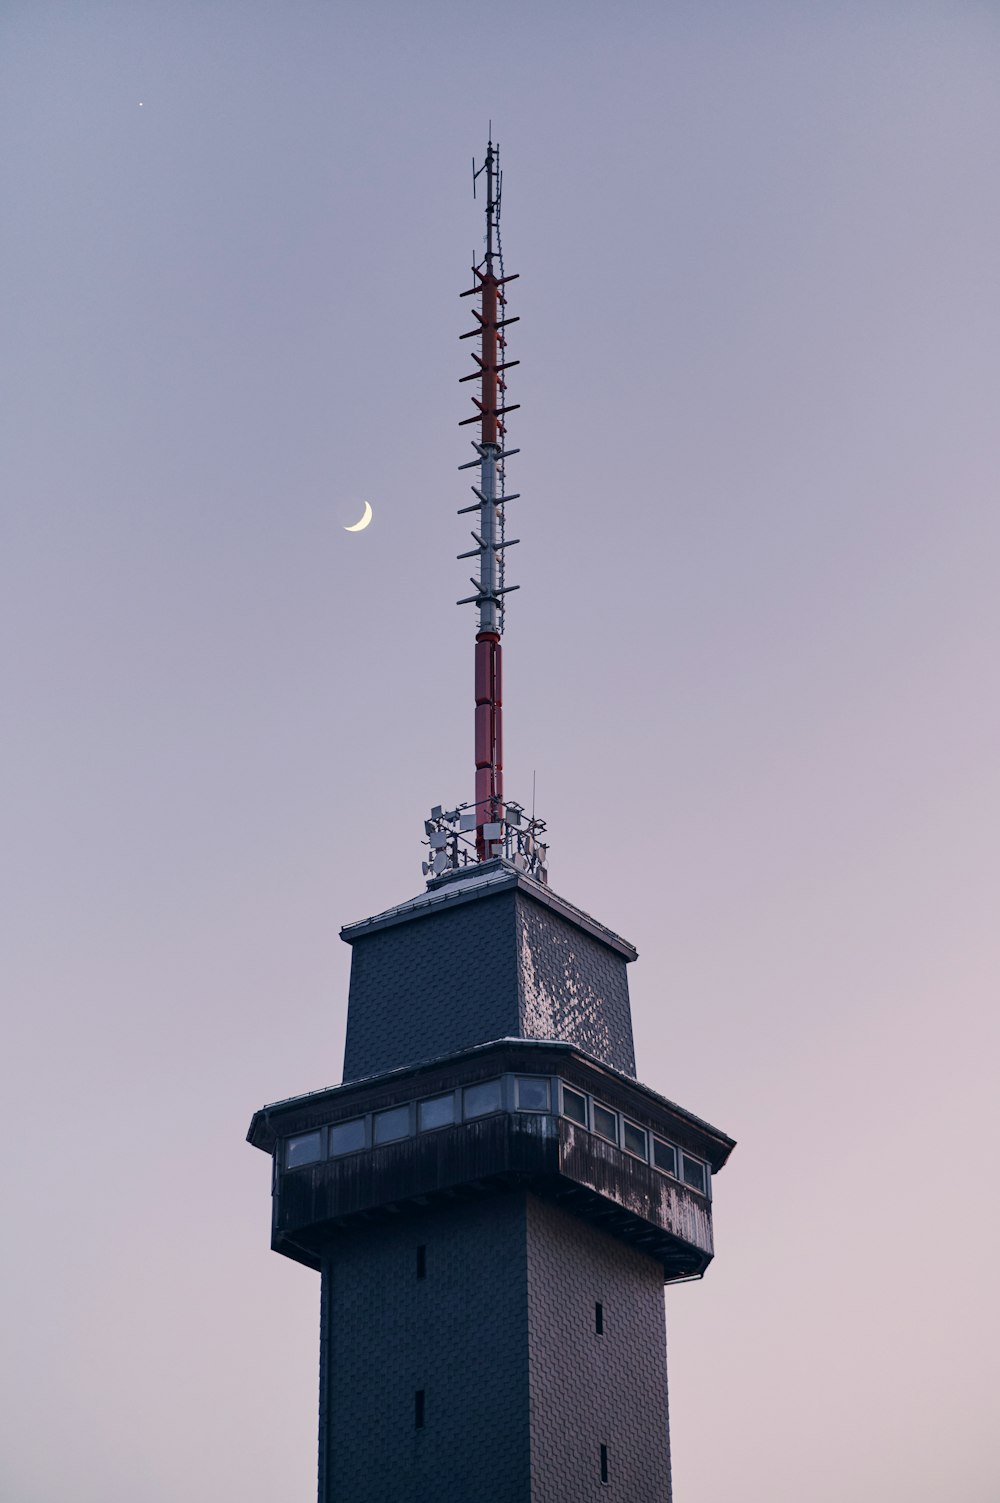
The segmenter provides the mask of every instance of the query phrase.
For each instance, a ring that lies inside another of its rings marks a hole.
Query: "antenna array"
[[[478,513],[477,526],[470,531],[474,546],[458,555],[460,560],[475,559],[479,569],[469,578],[474,592],[457,602],[477,608],[475,652],[475,801],[444,815],[439,805],[424,828],[431,845],[431,861],[423,863],[425,875],[502,856],[543,881],[547,879],[546,850],[536,839],[546,826],[533,816],[526,820],[521,805],[503,803],[502,650],[506,596],[520,587],[505,583],[506,551],[521,540],[506,537],[506,505],[520,498],[506,489],[506,461],[520,451],[506,445],[506,417],[520,405],[506,402],[506,373],[521,362],[507,359],[507,328],[520,320],[506,315],[506,287],[518,274],[505,274],[500,235],[502,180],[498,147],[490,137],[484,161],[478,168],[473,160],[473,193],[480,176],[486,174],[486,227],[484,255],[472,262],[473,285],[460,295],[478,299],[472,310],[475,326],[459,337],[479,340],[479,350],[471,352],[475,368],[459,380],[478,382],[479,394],[471,397],[476,411],[459,425],[478,425],[479,436],[471,442],[477,456],[458,468],[478,470],[478,483],[471,486],[475,501],[459,509],[459,515]]]
[[[424,876],[439,877],[447,872],[478,864],[476,811],[473,805],[465,804],[446,812],[440,805],[433,808],[429,819],[424,822],[425,839],[423,844],[429,848],[429,857],[421,863]],[[546,830],[545,821],[528,815],[520,805],[507,803],[503,818],[486,824],[487,859],[503,858],[519,870],[543,883],[547,882],[548,845],[541,840]]]

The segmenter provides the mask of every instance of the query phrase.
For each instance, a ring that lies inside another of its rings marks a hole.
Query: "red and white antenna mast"
[[[471,398],[479,411],[462,423],[480,425],[479,460],[480,485],[474,488],[478,500],[479,530],[472,533],[476,548],[458,557],[479,557],[479,579],[471,579],[477,593],[458,603],[474,603],[478,610],[475,661],[476,852],[480,861],[492,854],[485,829],[503,820],[502,663],[503,597],[519,586],[505,586],[503,552],[517,541],[504,538],[504,505],[512,497],[505,496],[504,465],[510,451],[503,448],[506,414],[515,408],[505,404],[506,384],[504,373],[519,362],[506,360],[506,337],[503,330],[518,319],[505,317],[504,285],[516,279],[517,274],[504,275],[499,230],[501,195],[499,149],[489,140],[484,164],[477,169],[473,163],[473,187],[481,173],[486,175],[486,246],[484,259],[471,267],[477,283],[460,295],[477,297],[480,305],[472,310],[478,326],[460,337],[481,339],[481,352],[472,356],[478,368],[460,380],[478,380],[481,396]]]
[[[479,352],[471,354],[476,367],[460,380],[479,382],[479,395],[472,398],[477,411],[461,423],[479,426],[479,441],[472,441],[478,457],[458,468],[479,470],[479,483],[471,487],[477,500],[459,513],[478,512],[478,527],[471,534],[475,547],[457,556],[461,559],[478,559],[478,576],[470,579],[475,593],[457,602],[477,607],[475,650],[475,802],[447,812],[437,805],[424,827],[432,855],[424,870],[436,877],[469,863],[504,858],[542,882],[547,880],[547,848],[538,838],[545,830],[544,822],[504,797],[502,715],[502,636],[504,628],[504,597],[520,586],[505,584],[504,552],[520,540],[505,537],[505,505],[519,497],[506,492],[506,459],[519,451],[506,447],[506,416],[520,404],[507,404],[505,373],[520,362],[506,359],[506,328],[519,320],[506,316],[505,286],[518,276],[505,273],[500,235],[501,179],[498,147],[490,136],[484,161],[478,168],[473,161],[473,192],[480,176],[486,174],[486,218],[485,255],[471,266],[475,284],[460,295],[479,299],[472,311],[477,325],[459,337],[480,340]]]

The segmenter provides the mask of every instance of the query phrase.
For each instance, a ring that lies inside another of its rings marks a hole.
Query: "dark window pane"
[[[409,1135],[410,1129],[410,1114],[408,1105],[376,1113],[374,1117],[374,1140],[376,1144],[381,1144],[396,1141]]]
[[[705,1189],[705,1171],[703,1165],[683,1154],[683,1177],[686,1184],[704,1193]]]
[[[500,1080],[495,1080],[464,1088],[464,1113],[466,1118],[478,1117],[499,1110],[501,1103]]]
[[[586,1097],[564,1086],[562,1091],[563,1115],[585,1127],[587,1126],[587,1106]]]
[[[418,1107],[418,1124],[421,1132],[452,1124],[455,1119],[455,1109],[454,1094],[449,1094],[421,1101]]]
[[[517,1078],[517,1105],[520,1110],[549,1111],[549,1083],[547,1079],[533,1078]]]
[[[595,1102],[593,1109],[593,1123],[595,1132],[613,1142],[618,1142],[618,1120],[616,1114]]]
[[[647,1155],[646,1136],[645,1131],[626,1120],[623,1124],[623,1145],[627,1151],[645,1160]]]
[[[677,1171],[676,1150],[670,1145],[654,1138],[653,1143],[653,1162],[657,1168],[676,1177]]]
[[[360,1118],[334,1125],[330,1130],[330,1146],[329,1151],[331,1156],[338,1156],[360,1150],[365,1147],[364,1118]]]
[[[286,1168],[294,1168],[318,1161],[321,1156],[321,1135],[319,1131],[291,1138],[287,1141],[286,1150]]]

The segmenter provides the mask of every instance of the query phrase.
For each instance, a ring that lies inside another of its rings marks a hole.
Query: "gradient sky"
[[[739,1139],[716,1188],[717,1259],[705,1280],[667,1296],[678,1503],[997,1503],[997,1289],[998,627],[1000,9],[989,3],[442,3],[6,3],[0,17],[3,751],[4,1235],[0,1243],[0,1496],[14,1503],[305,1503],[314,1497],[318,1279],[269,1251],[269,1163],[243,1141],[256,1106],[340,1079],[349,957],[337,928],[418,892],[421,822],[431,804],[472,795],[472,613],[452,604],[463,593],[467,446],[463,286],[482,229],[469,175],[492,116],[505,163],[504,244],[513,290],[518,512],[505,671],[507,786],[549,819],[553,887],[638,944],[632,982],[640,1078]],[[367,533],[344,533],[367,497],[376,511]]]

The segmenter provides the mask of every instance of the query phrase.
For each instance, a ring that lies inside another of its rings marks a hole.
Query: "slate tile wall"
[[[530,1503],[525,1194],[513,1193],[476,1203],[464,1203],[342,1236],[324,1265],[322,1277],[320,1503]],[[415,1428],[414,1395],[419,1388],[425,1392],[425,1427]],[[426,1278],[416,1277],[416,1248],[426,1246]]]
[[[561,1210],[522,1192],[512,1192],[344,1234],[324,1264],[322,1297],[320,1503],[622,1503],[671,1503],[662,1273],[657,1263]],[[425,1391],[425,1426],[415,1427],[414,1394]],[[609,1446],[609,1483],[601,1486],[600,1443]],[[416,1248],[426,1246],[426,1278],[417,1278]],[[604,1335],[595,1334],[595,1302],[604,1305]]]
[[[366,1077],[518,1033],[518,959],[514,913],[515,891],[510,890],[374,932],[353,942],[344,1074],[344,1081]]]
[[[657,1262],[554,1206],[530,1196],[527,1202],[529,1376],[532,1416],[531,1453],[532,1481],[531,1503],[671,1503],[666,1344],[662,1268]],[[609,1485],[600,1481],[600,1444],[608,1445]],[[595,1304],[603,1308],[603,1335],[595,1331]]]
[[[635,1063],[625,958],[581,929],[513,888],[358,937],[354,943],[343,1080],[355,1080],[431,1059],[502,1037],[557,1038],[574,1044],[634,1077]]]
[[[576,1044],[600,1060],[634,1077],[635,1060],[626,963],[623,957],[587,933],[518,892],[516,902],[518,933],[521,1036],[532,1038],[555,1038]]]

